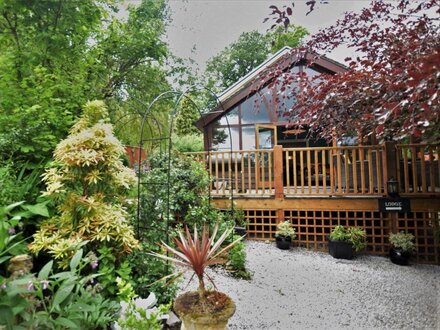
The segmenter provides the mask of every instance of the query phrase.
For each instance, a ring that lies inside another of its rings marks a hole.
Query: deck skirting
[[[286,198],[282,199],[270,198],[233,198],[234,206],[242,209],[248,222],[247,230],[248,239],[261,240],[273,240],[277,225],[280,221],[289,220],[297,233],[297,237],[294,241],[294,246],[299,246],[318,251],[328,251],[327,240],[332,228],[337,225],[360,227],[366,230],[368,243],[365,253],[376,255],[387,256],[389,251],[389,245],[388,236],[390,232],[406,231],[413,234],[416,238],[417,252],[414,260],[419,263],[440,264],[440,248],[438,239],[440,235],[440,198],[410,198],[411,212],[400,213],[394,212],[379,212],[378,198],[335,197],[331,198]],[[231,199],[220,199],[214,198],[211,203],[220,209],[227,209],[231,207]]]

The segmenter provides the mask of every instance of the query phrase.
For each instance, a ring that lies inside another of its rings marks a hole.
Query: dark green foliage
[[[126,281],[130,281],[131,265],[128,260],[119,260],[116,258],[112,248],[104,246],[98,250],[98,258],[99,272],[101,275],[99,279],[99,283],[101,284],[104,296],[109,297],[115,298],[118,290],[116,283],[116,278],[119,277]]]
[[[40,177],[43,172],[43,163],[38,164],[34,167],[27,162],[23,163],[8,161],[10,162],[5,162],[0,165],[0,205],[6,205],[18,201],[25,201],[29,203],[35,203],[40,192],[44,188],[40,181]]]
[[[126,22],[119,20],[115,15],[117,9],[114,0],[54,1],[25,1],[5,0],[0,2],[0,124],[0,157],[4,159],[27,160],[36,163],[49,157],[56,144],[65,137],[74,119],[81,114],[81,105],[91,99],[105,99],[110,109],[112,119],[119,122],[124,117],[131,117],[132,126],[121,125],[120,132],[125,141],[136,140],[132,128],[139,126],[139,115],[131,96],[147,105],[154,96],[169,88],[164,71],[160,66],[168,56],[167,46],[161,39],[165,31],[165,22],[168,18],[165,0],[141,0],[129,9],[129,16]],[[166,112],[166,108],[162,107],[157,111]]]
[[[58,273],[53,270],[53,260],[46,264],[36,276],[25,275],[16,279],[1,279],[4,285],[0,290],[0,325],[6,325],[8,329],[106,329],[116,317],[116,313],[119,308],[118,302],[106,299],[93,284],[95,279],[99,278],[99,274],[82,275],[82,271],[87,267],[90,260],[86,257],[82,258],[82,252],[81,248],[73,257],[70,262],[70,270]]]
[[[207,198],[209,191],[209,178],[203,164],[194,161],[189,157],[184,155],[172,154],[170,164],[169,192],[171,220],[175,219],[175,215],[186,220],[187,214],[196,207],[204,207],[209,204]],[[141,202],[142,214],[146,216],[143,222],[149,226],[153,225],[156,230],[162,231],[166,231],[166,227],[154,225],[157,220],[164,222],[166,211],[168,195],[168,174],[167,170],[169,165],[167,156],[157,154],[150,157],[149,161],[151,169],[147,172],[142,180],[145,184],[141,192]],[[204,221],[202,220],[197,220],[192,217],[190,221]]]
[[[132,280],[133,278],[135,292],[143,298],[147,298],[150,292],[154,292],[157,298],[159,303],[167,303],[174,299],[178,288],[175,282],[164,286],[164,281],[158,281],[163,277],[173,272],[173,265],[167,263],[167,262],[152,256],[147,252],[160,252],[160,247],[154,243],[143,242],[141,245],[141,249],[132,253],[129,257],[129,262],[132,267]],[[159,234],[156,239],[158,243],[164,236]]]
[[[245,265],[246,261],[246,257],[245,244],[242,240],[230,250],[228,254],[228,258],[227,267],[232,271],[234,276],[247,280],[251,279],[251,275],[246,269]],[[240,236],[234,234],[232,241],[240,237]]]
[[[366,241],[366,231],[360,228],[351,227],[347,228],[347,229],[340,225],[337,225],[332,231],[330,235],[330,239],[338,241],[348,241],[352,243],[355,251],[359,251],[365,248],[367,244]]]
[[[201,116],[196,104],[192,100],[190,95],[184,98],[183,99],[178,110],[177,116],[175,122],[175,129],[178,136],[193,135],[201,135],[201,132],[194,124]]]

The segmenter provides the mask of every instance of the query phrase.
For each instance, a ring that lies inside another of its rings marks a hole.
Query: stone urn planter
[[[230,297],[222,292],[214,291],[208,291],[203,302],[200,298],[199,292],[191,291],[178,296],[174,303],[174,310],[180,318],[182,322],[181,330],[221,330],[226,329],[228,321],[234,314],[236,308],[234,303]]]

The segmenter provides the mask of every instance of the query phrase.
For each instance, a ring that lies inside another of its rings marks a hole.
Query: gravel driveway
[[[273,243],[246,241],[247,268],[254,275],[251,281],[236,279],[227,275],[226,271],[217,268],[209,271],[218,289],[230,295],[237,304],[236,314],[229,320],[229,329],[342,329],[440,329],[440,266],[426,265],[413,265],[405,267],[392,264],[387,258],[370,256],[360,256],[353,260],[338,260],[325,253],[317,253],[298,248],[285,251],[277,249]],[[197,286],[194,280],[189,286],[193,290]]]

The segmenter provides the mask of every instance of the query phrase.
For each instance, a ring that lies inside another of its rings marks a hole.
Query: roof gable
[[[311,68],[322,72],[333,73],[345,72],[348,68],[342,64],[323,56],[317,57],[309,53],[300,51],[292,55],[292,48],[286,46],[280,50],[275,54],[221,93],[217,96],[218,100],[218,105],[211,111],[207,113],[196,122],[196,126],[201,129],[225,114],[237,104],[255,92],[253,86],[259,75],[272,66],[277,65],[281,70],[285,70],[297,63],[301,61],[313,61]],[[274,78],[272,77],[267,77],[267,82]],[[266,82],[258,84],[264,86]]]

